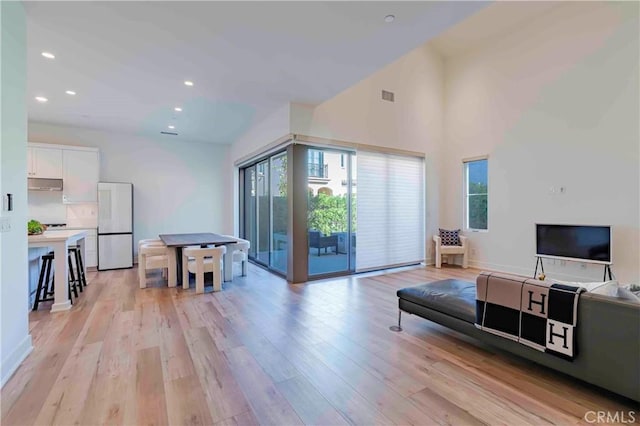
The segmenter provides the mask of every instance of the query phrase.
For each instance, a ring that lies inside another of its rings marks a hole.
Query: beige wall
[[[305,120],[292,114],[291,132],[393,148],[424,152],[440,144],[442,140],[442,59],[434,49],[427,45],[423,45],[331,99],[314,108],[309,119]],[[384,89],[395,93],[395,102],[381,101],[381,91]]]
[[[469,234],[473,250],[472,266],[533,274],[535,249],[534,226],[535,222],[613,225],[613,272],[624,283],[640,281],[639,222],[639,165],[638,3],[575,2],[563,4],[504,37],[490,40],[485,47],[445,59],[445,164],[443,168],[442,224],[448,227],[462,227],[462,158],[489,154],[489,232]],[[583,270],[578,264],[554,265],[546,261],[548,275],[556,277],[602,279],[602,267],[590,266]],[[560,187],[566,187],[564,195],[557,192]]]

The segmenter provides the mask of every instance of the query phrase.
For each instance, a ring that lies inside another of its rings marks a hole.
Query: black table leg
[[[177,248],[176,246],[176,253],[177,269],[176,267],[177,273],[177,284],[179,287],[182,283],[182,247],[178,246]]]
[[[182,283],[182,255],[183,247],[181,246],[176,246],[176,253],[177,269],[176,267],[177,273],[177,284],[179,287]],[[202,248],[206,248],[209,246],[206,244],[201,244],[200,247]]]

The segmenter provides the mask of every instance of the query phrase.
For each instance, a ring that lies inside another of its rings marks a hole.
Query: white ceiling
[[[253,123],[274,108],[289,102],[316,104],[330,98],[485,6],[483,2],[205,2],[44,2],[25,2],[28,20],[28,115],[30,121],[157,135],[171,124],[175,125],[180,139],[216,143],[231,143]],[[55,53],[55,60],[47,60],[40,55],[43,50]],[[392,23],[385,23],[383,17],[393,13],[397,19]],[[44,105],[35,101],[35,96],[45,96],[50,100]],[[194,80],[194,87],[185,87],[184,79]],[[183,106],[183,113],[174,113],[173,106]],[[64,93],[69,89],[77,91],[75,98]]]

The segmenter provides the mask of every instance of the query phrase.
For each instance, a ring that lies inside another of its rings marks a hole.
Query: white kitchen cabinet
[[[63,179],[63,151],[57,148],[28,147],[27,152],[27,159],[28,177],[36,178]]]
[[[67,204],[80,203],[93,203],[97,202],[97,184],[99,180],[99,162],[98,151],[85,149],[80,150],[68,149],[63,149],[63,203]]]

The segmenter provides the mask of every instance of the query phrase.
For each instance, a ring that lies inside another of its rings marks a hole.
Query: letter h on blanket
[[[580,293],[585,289],[578,287],[556,284],[530,279],[514,280],[512,276],[482,272],[477,280],[476,327],[488,332],[516,341],[540,351],[546,352],[570,360],[575,358],[577,351],[574,332],[577,322],[577,309]]]

